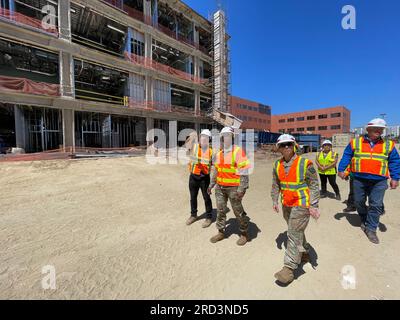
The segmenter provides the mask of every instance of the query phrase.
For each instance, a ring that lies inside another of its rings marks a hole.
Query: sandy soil
[[[271,160],[258,160],[244,204],[251,219],[251,233],[253,240],[242,248],[236,245],[238,229],[231,212],[229,216],[228,239],[213,245],[208,239],[216,233],[215,223],[209,229],[202,229],[200,221],[187,228],[185,222],[189,215],[188,175],[185,167],[180,165],[147,165],[143,157],[133,158],[36,162],[32,163],[0,163],[0,298],[103,299],[391,299],[400,298],[399,249],[400,216],[396,214],[400,204],[399,191],[387,191],[385,203],[387,212],[381,220],[380,245],[371,244],[359,228],[359,220],[355,214],[342,214],[344,204],[332,199],[322,199],[321,204],[322,216],[319,221],[311,221],[307,231],[308,240],[313,246],[313,267],[307,263],[297,273],[297,280],[285,288],[278,286],[272,275],[282,267],[284,250],[285,224],[281,215],[272,212],[270,196]],[[55,265],[57,275],[56,290],[42,290],[42,267],[46,265]],[[346,265],[354,266],[356,273],[356,290],[345,290],[342,286],[341,270]],[[343,197],[347,196],[349,185],[345,182],[339,181]],[[205,206],[199,200],[201,213]]]

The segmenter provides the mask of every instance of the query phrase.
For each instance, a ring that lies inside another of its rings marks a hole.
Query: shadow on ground
[[[335,214],[334,218],[337,220],[341,220],[342,218],[346,218],[346,219],[349,223],[351,225],[354,227],[361,227],[361,221],[359,215],[356,213],[346,213],[340,212],[336,214]],[[380,222],[378,226],[380,232],[385,232],[388,230],[387,229],[386,225]]]

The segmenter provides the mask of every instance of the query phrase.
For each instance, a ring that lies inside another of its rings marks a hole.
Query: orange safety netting
[[[143,22],[145,21],[143,12],[140,11],[130,7],[124,4],[123,7],[123,9],[128,15],[129,16]]]
[[[17,23],[25,25],[48,32],[54,34],[58,36],[58,31],[56,25],[52,28],[48,28],[44,27],[41,20],[27,16],[17,12],[12,12],[9,10],[4,8],[0,8],[0,18],[5,18],[14,22]]]
[[[42,82],[37,82],[24,78],[0,76],[0,90],[6,90],[15,91],[23,93],[42,95],[58,96],[60,95],[59,90],[59,85],[55,84],[51,84]]]
[[[125,55],[126,59],[131,62],[145,67],[151,69],[161,71],[168,74],[176,76],[184,80],[191,81],[196,83],[203,84],[209,80],[201,78],[177,69],[171,67],[155,61],[154,60],[125,51],[124,55]]]
[[[147,102],[149,109],[156,111],[167,112],[171,112],[171,105],[169,104],[159,102],[155,101],[151,101]]]

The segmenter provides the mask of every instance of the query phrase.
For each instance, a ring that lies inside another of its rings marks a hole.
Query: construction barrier
[[[36,153],[18,154],[7,154],[1,157],[0,158],[0,162],[10,162],[33,161],[56,160],[67,160],[76,158],[81,157],[85,157],[85,155],[99,156],[138,155],[143,154],[145,150],[144,147],[140,148],[140,147],[111,148],[101,148],[79,147],[67,147],[41,152]]]
[[[12,77],[0,76],[0,90],[9,91],[15,91],[23,93],[41,95],[58,96],[60,95],[59,84],[51,84],[42,82],[38,82],[23,78]]]
[[[12,12],[9,10],[4,8],[0,8],[0,18],[6,19],[15,23],[24,25],[32,27],[36,29],[39,29],[45,32],[53,34],[57,36],[58,36],[58,31],[57,26],[53,26],[53,28],[45,28],[43,25],[41,20],[24,15],[20,13],[14,11]]]

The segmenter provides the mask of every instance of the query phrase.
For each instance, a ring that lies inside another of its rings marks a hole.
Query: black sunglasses
[[[289,142],[290,143],[285,143],[279,144],[279,148],[285,148],[294,146],[294,144]]]

